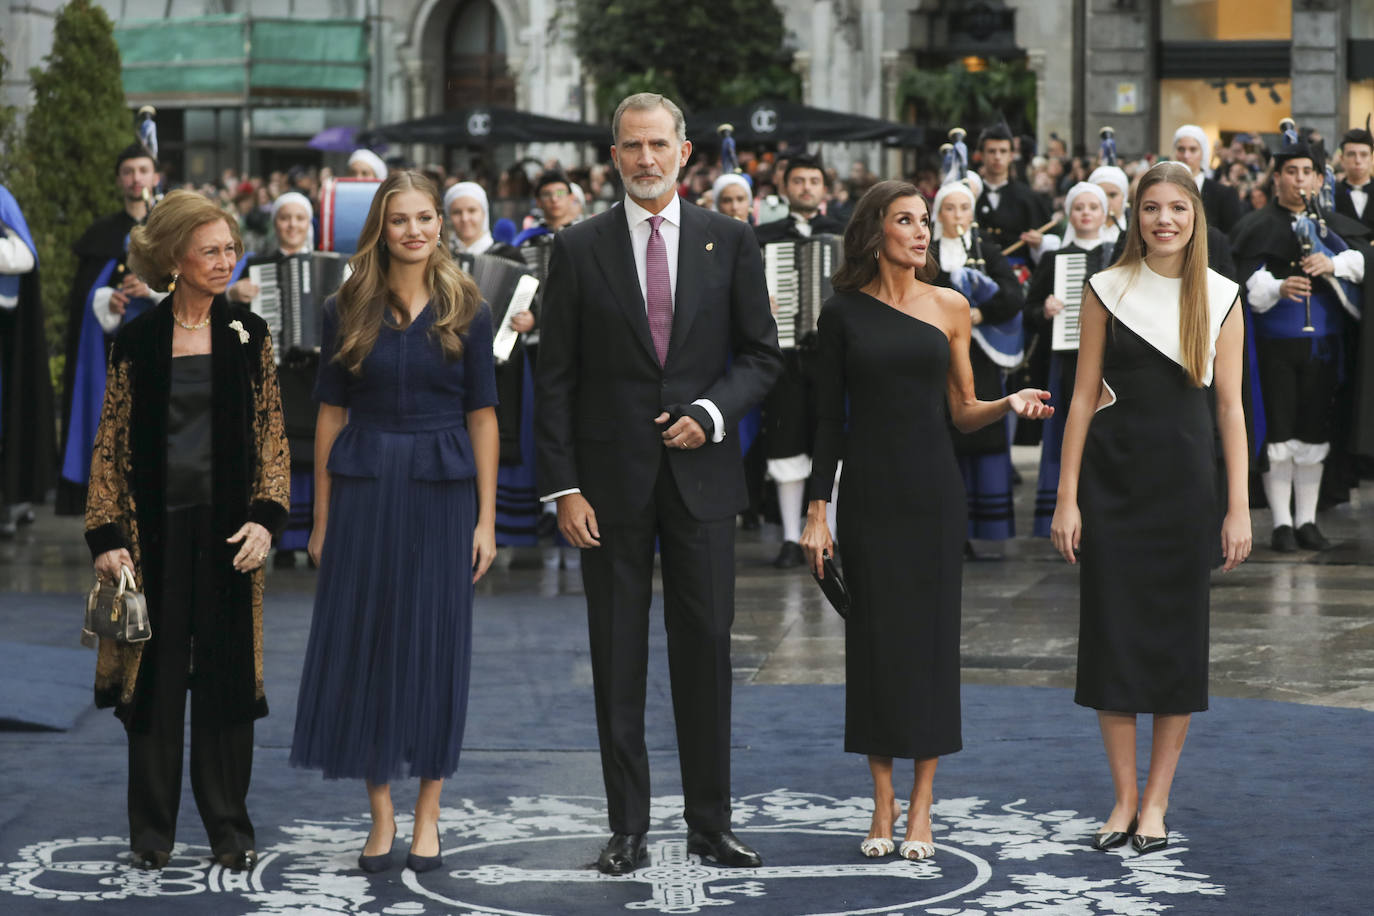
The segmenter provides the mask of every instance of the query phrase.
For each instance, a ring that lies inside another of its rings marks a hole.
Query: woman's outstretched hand
[[[1053,415],[1055,409],[1046,403],[1050,397],[1050,392],[1043,390],[1031,388],[1026,388],[1009,395],[1008,400],[1009,407],[1017,416],[1033,420],[1044,419]]]

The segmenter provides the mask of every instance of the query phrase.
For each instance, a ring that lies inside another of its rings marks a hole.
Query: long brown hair
[[[398,193],[412,190],[422,192],[432,200],[441,233],[425,267],[434,319],[429,332],[439,344],[447,360],[457,360],[464,352],[460,335],[466,332],[481,305],[481,294],[473,281],[456,266],[443,241],[443,207],[436,185],[421,173],[411,170],[391,171],[376,192],[360,234],[357,253],[348,260],[352,273],[337,295],[339,343],[335,359],[355,376],[361,373],[362,364],[374,346],[388,312],[399,314],[404,327],[408,310],[388,285],[390,258],[383,235],[383,224],[389,200]]]
[[[1202,387],[1211,343],[1208,295],[1208,260],[1207,223],[1199,191],[1189,169],[1179,162],[1165,161],[1154,165],[1139,179],[1132,202],[1132,217],[1123,254],[1117,265],[1131,271],[1132,280],[1138,273],[1149,251],[1141,227],[1141,200],[1151,187],[1166,182],[1180,189],[1189,200],[1193,213],[1192,235],[1186,247],[1182,271],[1179,304],[1180,353],[1185,371],[1195,387]]]
[[[904,197],[918,197],[925,206],[928,220],[930,216],[929,205],[914,184],[898,180],[887,180],[875,184],[857,203],[843,237],[843,262],[832,277],[832,287],[837,290],[859,290],[871,283],[878,274],[878,254],[886,242],[884,224],[888,209],[893,202]],[[924,267],[916,270],[917,279],[928,283],[939,273],[938,258],[933,250],[928,249]]]
[[[243,246],[236,221],[203,195],[189,190],[180,189],[169,192],[151,211],[146,224],[136,227],[130,232],[129,267],[154,290],[165,293],[175,276],[178,266],[187,254],[194,231],[204,225],[223,219],[229,230],[238,256],[243,255]]]

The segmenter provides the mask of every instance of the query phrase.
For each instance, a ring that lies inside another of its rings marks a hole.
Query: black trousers
[[[252,767],[253,723],[221,724],[212,709],[203,707],[192,667],[192,642],[212,598],[208,549],[214,537],[209,506],[169,511],[165,531],[165,569],[162,602],[152,638],[145,647],[139,687],[140,727],[129,729],[128,810],[133,851],[172,851],[181,792],[186,696],[191,691],[191,739],[190,772],[194,798],[215,856],[255,848],[254,830],[245,807]]]
[[[656,537],[660,548],[670,677],[687,823],[694,829],[714,832],[730,828],[730,735],[731,693],[730,630],[734,614],[734,517],[704,522],[691,517],[665,460],[661,463],[653,499],[640,518],[618,525],[600,524],[601,546],[583,551],[581,564],[587,601],[597,724],[611,831],[625,833],[645,833],[649,826],[650,784],[644,725],[649,620]]]

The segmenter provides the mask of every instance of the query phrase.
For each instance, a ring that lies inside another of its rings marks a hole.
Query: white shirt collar
[[[494,245],[494,239],[490,232],[487,232],[469,246],[466,246],[459,240],[455,246],[459,253],[470,254],[476,255],[484,253]]]
[[[666,222],[676,227],[680,226],[681,201],[679,195],[674,193],[668,203],[657,215],[648,211],[627,195],[624,200],[625,213],[628,225],[632,232],[641,223],[656,215],[663,216]]]
[[[1193,176],[1196,185],[1200,193],[1207,177],[1205,171],[1202,171]]]

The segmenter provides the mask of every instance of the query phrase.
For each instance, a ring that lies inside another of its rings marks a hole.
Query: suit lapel
[[[706,213],[699,208],[684,201],[681,204],[681,225],[679,237],[676,290],[674,297],[674,315],[668,355],[668,361],[685,345],[690,327],[699,309],[699,290],[703,272],[708,269],[712,255],[707,252],[705,246],[709,243],[714,246],[714,240],[709,238]]]
[[[637,337],[655,363],[658,361],[648,323],[645,303],[640,288],[624,204],[610,211],[600,230],[600,244],[595,246],[595,256],[612,291]]]

